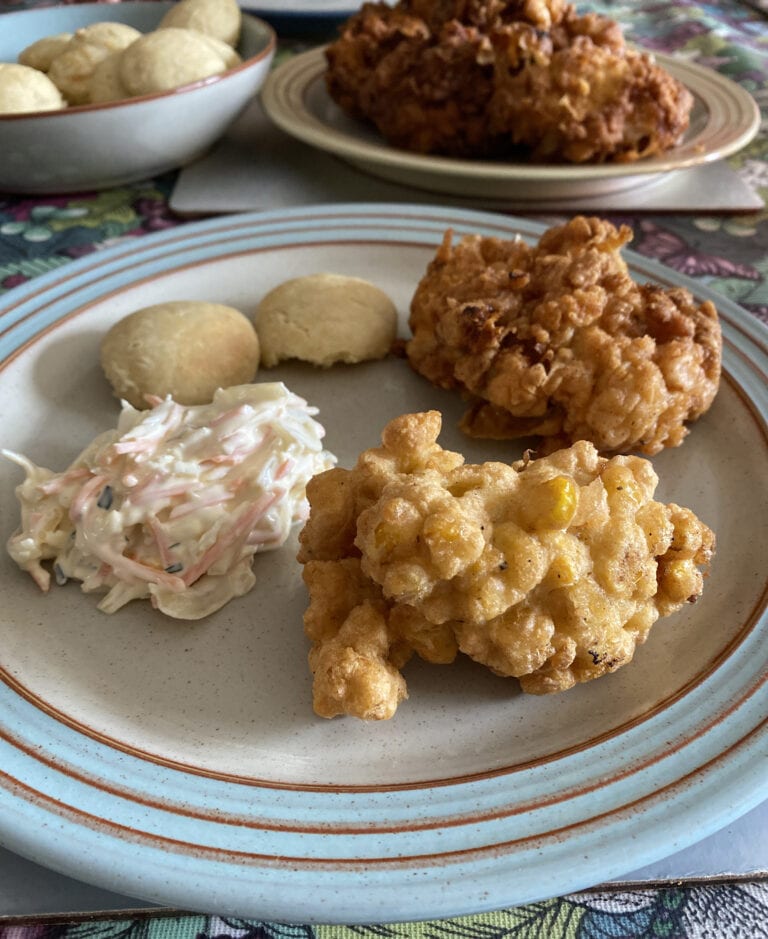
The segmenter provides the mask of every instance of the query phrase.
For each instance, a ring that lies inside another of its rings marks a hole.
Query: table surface
[[[507,910],[449,921],[355,928],[354,935],[495,937],[500,936],[593,939],[600,937],[768,937],[768,883],[759,876],[744,876],[597,890]],[[112,190],[51,197],[0,196],[0,293],[10,291],[40,275],[124,239],[139,238],[186,222],[168,207],[177,175],[173,174]],[[766,4],[728,0],[716,2],[606,2],[582,4],[621,21],[629,38],[650,49],[683,55],[720,72],[752,93],[763,113],[761,132],[747,148],[729,160],[730,167],[764,199],[768,198],[768,136],[764,131],[768,102],[768,18],[759,9]],[[220,918],[202,914],[154,910],[115,913],[118,897],[95,893],[55,875],[35,881],[35,866],[19,859],[18,882],[26,884],[24,897],[48,888],[61,904],[53,907],[40,897],[26,910],[19,907],[19,891],[10,875],[0,893],[0,939],[39,939],[49,933],[70,938],[96,930],[100,936],[202,937],[326,936],[344,934],[344,927],[292,926]],[[633,213],[610,218],[631,225],[635,233],[632,248],[720,291],[768,325],[768,210],[746,214],[707,214]],[[759,829],[755,869],[768,870],[768,846],[765,827]],[[0,11],[51,5],[47,0],[0,0]],[[319,37],[283,37],[283,48],[290,52],[320,41]],[[2,859],[8,871],[13,866],[6,851]],[[53,911],[80,915],[49,916]]]

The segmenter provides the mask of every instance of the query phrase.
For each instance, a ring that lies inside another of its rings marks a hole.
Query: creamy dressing
[[[305,521],[308,510],[304,487],[312,476],[334,465],[335,458],[321,447],[325,429],[312,417],[318,411],[278,382],[243,385],[217,391],[210,405],[182,406],[169,398],[152,400],[152,409],[140,412],[124,401],[116,430],[99,435],[62,474],[50,471],[9,450],[1,453],[25,469],[27,479],[15,490],[21,506],[21,526],[8,540],[9,555],[47,592],[52,576],[42,562],[51,560],[56,583],[79,579],[85,592],[106,592],[98,608],[111,614],[131,600],[150,597],[152,605],[173,618],[200,619],[251,589],[255,582],[252,566],[254,553],[278,548],[285,542],[293,525]]]

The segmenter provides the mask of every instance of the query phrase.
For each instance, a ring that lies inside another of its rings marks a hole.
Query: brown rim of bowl
[[[273,54],[277,44],[277,36],[275,31],[267,22],[256,16],[243,12],[242,16],[261,25],[268,40],[264,48],[259,53],[224,71],[193,82],[164,91],[121,99],[107,102],[68,106],[60,109],[0,114],[0,122],[46,118],[59,118],[72,114],[79,114],[108,109],[113,109],[187,93],[219,82],[224,78],[244,70]]]

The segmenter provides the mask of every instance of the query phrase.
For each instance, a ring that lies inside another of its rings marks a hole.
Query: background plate
[[[362,1],[352,0],[239,0],[240,6],[250,12],[262,14],[277,14],[313,18],[328,17],[337,18],[350,16],[359,10],[362,5]]]
[[[245,11],[267,20],[282,38],[297,36],[306,39],[309,34],[318,33],[318,41],[327,41],[330,31],[357,12],[362,5],[362,0],[293,0],[238,0],[240,6]]]
[[[682,446],[653,458],[662,480],[657,497],[689,506],[718,532],[718,553],[701,602],[656,625],[630,667],[564,694],[537,699],[467,660],[446,668],[412,662],[405,670],[411,696],[388,723],[314,717],[301,618],[306,599],[292,543],[256,559],[257,587],[207,620],[180,624],[135,603],[109,618],[74,583],[44,596],[4,555],[0,563],[0,839],[6,848],[89,883],[172,906],[274,920],[351,923],[441,917],[497,908],[570,892],[636,869],[704,837],[766,797],[766,606],[768,387],[765,331],[730,301],[716,297],[724,324],[726,373],[718,399]],[[62,469],[97,432],[113,425],[118,409],[98,366],[98,343],[109,325],[136,308],[165,299],[210,298],[250,312],[265,292],[289,276],[324,270],[366,277],[392,295],[404,319],[411,295],[445,230],[535,238],[541,225],[491,214],[414,206],[335,205],[216,219],[112,247],[9,292],[0,303],[0,409],[4,415],[2,444],[55,469]],[[466,441],[455,428],[462,406],[454,395],[434,389],[398,358],[323,371],[297,365],[261,372],[261,380],[279,378],[319,407],[329,446],[347,466],[363,447],[375,445],[384,422],[399,413],[437,406],[444,413],[443,445],[462,449],[471,460],[518,457],[523,447]],[[0,461],[0,515],[4,538],[16,526],[18,466]],[[627,253],[636,278],[686,284],[676,273]],[[699,299],[711,296],[705,288],[688,283]]]
[[[740,86],[710,69],[670,56],[655,52],[656,61],[687,86],[695,98],[690,127],[681,145],[661,155],[626,164],[552,165],[471,160],[413,154],[387,145],[373,128],[348,118],[326,93],[324,75],[326,66],[323,48],[317,48],[289,60],[272,71],[260,94],[264,109],[280,128],[304,142],[337,155],[369,173],[407,185],[460,195],[523,200],[533,203],[611,193],[657,183],[664,175],[729,156],[749,143],[759,129],[760,116],[756,101]]]

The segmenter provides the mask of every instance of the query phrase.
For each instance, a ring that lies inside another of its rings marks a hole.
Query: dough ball
[[[135,408],[149,407],[144,395],[148,394],[163,397],[170,394],[177,402],[188,405],[209,403],[217,389],[250,383],[256,374],[259,362],[259,341],[251,324],[243,314],[230,306],[200,301],[169,301],[141,309],[125,317],[110,328],[101,343],[101,365],[117,396],[128,400]]]
[[[237,44],[240,35],[242,18],[241,10],[236,0],[181,0],[164,15],[157,28],[177,27],[188,28],[216,38],[233,47]]]
[[[121,76],[121,52],[114,52],[97,64],[90,78],[88,92],[90,103],[103,103],[111,101],[122,100],[130,97],[130,93],[124,85]]]
[[[255,313],[255,323],[261,347],[262,363],[269,368],[284,359],[297,358],[326,368],[337,362],[354,363],[366,360],[382,358],[388,354],[397,331],[397,311],[392,301],[382,290],[363,279],[330,273],[319,273],[289,280],[270,291],[262,300]]]
[[[134,28],[125,24],[112,22],[98,22],[77,30],[59,53],[50,62],[48,74],[70,104],[77,105],[89,103],[91,78],[98,64],[112,54],[124,50],[134,43],[142,34]]]
[[[67,106],[61,94],[53,82],[42,72],[28,66],[14,63],[0,63],[0,113],[17,113],[58,110]]]
[[[72,38],[72,43],[86,42],[100,47],[109,52],[116,52],[124,50],[142,35],[140,31],[129,25],[117,22],[97,22],[77,30]]]
[[[92,74],[98,64],[111,53],[102,47],[85,42],[67,44],[67,48],[52,60],[48,73],[49,77],[69,103],[73,105],[87,104],[89,100],[89,86]]]
[[[19,63],[47,73],[53,59],[63,51],[72,37],[72,33],[65,32],[40,39],[24,49],[18,56]]]
[[[124,84],[132,95],[152,94],[182,86],[225,71],[227,67],[225,59],[207,37],[192,30],[177,28],[167,28],[146,34],[125,50],[121,58],[121,77]]]
[[[223,41],[215,37],[207,35],[200,34],[211,48],[220,55],[224,62],[227,69],[232,68],[241,63],[242,59],[235,49]]]

